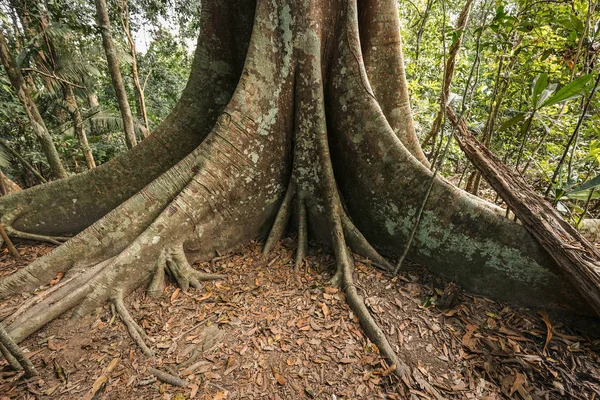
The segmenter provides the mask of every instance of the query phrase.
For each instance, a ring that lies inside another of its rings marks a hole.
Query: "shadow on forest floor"
[[[406,394],[376,350],[361,331],[341,292],[329,287],[327,270],[334,262],[327,249],[311,245],[307,262],[299,273],[292,272],[295,241],[286,238],[265,260],[261,255],[261,246],[254,242],[229,256],[197,265],[200,269],[228,274],[228,279],[204,284],[203,288],[182,292],[170,284],[159,299],[148,299],[140,290],[125,300],[134,318],[147,332],[157,356],[152,364],[132,341],[125,327],[107,305],[83,319],[72,321],[64,315],[22,343],[41,375],[28,381],[19,378],[21,374],[10,371],[4,360],[0,361],[0,399],[50,398],[55,399],[91,398],[98,399],[235,399],[263,398],[274,399],[307,398],[327,399],[344,398],[430,399],[433,395],[417,388]],[[433,305],[442,292],[445,282],[420,267],[415,267],[392,279],[362,262],[357,262],[358,287],[375,317],[402,358],[406,360],[446,398],[467,399],[495,399],[510,398],[533,399],[561,398],[592,399],[600,395],[600,340],[593,339],[564,321],[538,313],[463,293],[453,309],[440,311]],[[145,369],[150,366],[179,375],[191,383],[188,387],[178,388],[156,381]],[[22,246],[18,247],[27,262],[50,250],[50,246]],[[0,278],[23,265],[2,254],[0,258]],[[11,313],[25,299],[13,298],[0,305],[0,319]],[[176,368],[200,348],[197,359],[184,371]]]

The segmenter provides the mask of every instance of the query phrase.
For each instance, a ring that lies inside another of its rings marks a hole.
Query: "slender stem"
[[[585,204],[583,212],[580,217],[577,223],[577,227],[578,229],[587,214],[589,209],[590,204],[594,194],[596,188],[592,188],[588,197]]]
[[[27,170],[31,172],[35,176],[43,183],[47,183],[47,180],[22,156],[15,150],[10,147],[9,143],[5,140],[0,138],[0,145],[6,149],[11,155],[19,160]]]
[[[67,85],[75,87],[83,90],[87,90],[87,87],[77,84],[53,74],[42,71],[37,69],[31,68],[21,68],[22,71],[29,72],[33,72],[47,77],[58,81]]]
[[[537,111],[537,110],[534,109],[529,116],[526,121],[523,136],[517,157],[515,169],[518,172],[525,145],[527,140],[532,123],[533,119],[534,118]]]
[[[422,218],[423,212],[428,200],[436,178],[440,169],[443,165],[444,160],[447,154],[454,135],[454,127],[453,130],[447,141],[446,145],[440,156],[439,161],[428,183],[427,189],[416,216],[416,220],[409,235],[408,241],[397,263],[394,273],[395,276],[401,267],[409,251]],[[444,123],[442,126],[442,137],[443,137],[445,121],[445,116],[444,119]],[[463,115],[461,113],[459,119],[461,119]]]
[[[548,187],[545,193],[545,198],[548,199],[549,194],[553,187],[556,182],[557,177],[568,154],[571,146],[578,134],[579,130],[586,115],[590,104],[593,97],[600,82],[600,72],[599,72],[589,96],[585,102],[584,107],[574,130],[567,143],[564,151],[555,170],[551,179]]]

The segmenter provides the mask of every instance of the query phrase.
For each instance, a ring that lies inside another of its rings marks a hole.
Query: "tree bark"
[[[397,94],[385,89],[384,70],[391,74],[387,81],[401,89],[405,80],[396,61],[401,60],[397,13],[381,14],[378,10],[395,10],[395,0],[333,1],[280,0],[204,1],[202,11],[202,28],[191,76],[178,107],[154,133],[123,157],[58,184],[52,184],[0,200],[1,219],[11,221],[9,235],[38,235],[87,228],[50,253],[0,281],[0,298],[41,286],[62,271],[70,276],[38,303],[7,319],[7,331],[18,342],[66,311],[82,316],[109,301],[115,305],[132,337],[146,355],[155,352],[123,305],[123,297],[144,286],[151,295],[160,295],[167,275],[183,290],[200,285],[201,280],[221,278],[192,269],[190,262],[266,236],[265,254],[285,233],[285,226],[298,227],[300,239],[296,264],[301,265],[309,235],[330,245],[335,259],[331,283],[340,286],[365,332],[407,386],[414,385],[411,369],[416,360],[400,360],[358,293],[351,250],[388,270],[394,268],[377,250],[393,254],[403,249],[426,190],[422,182],[432,181],[431,191],[409,257],[472,291],[529,305],[587,310],[580,295],[562,277],[546,252],[523,227],[500,216],[497,207],[479,200],[435,176],[419,158],[419,148],[409,149],[412,131],[395,124],[410,121],[409,109]],[[41,206],[62,201],[69,204],[42,218],[37,209]],[[441,397],[427,382],[420,380],[428,392]],[[396,55],[377,54],[379,45]],[[89,216],[96,205],[101,211]],[[13,227],[27,227],[27,233]]]
[[[137,63],[137,54],[134,40],[130,28],[130,17],[128,0],[122,0],[122,24],[127,40],[132,58],[132,63],[131,68],[132,72],[132,76],[136,91],[136,108],[138,115],[144,123],[144,128],[143,132],[145,138],[150,134],[150,129],[147,114],[144,91],[140,82]]]
[[[1,171],[0,172],[0,178],[2,189],[2,195],[5,195],[15,193],[22,191],[22,189],[19,185],[9,178]]]
[[[72,87],[68,85],[64,85],[64,96],[72,121],[74,130],[78,139],[82,152],[86,161],[87,168],[92,169],[96,167],[96,164],[90,147],[88,141],[82,116],[75,96]]]
[[[133,118],[126,91],[120,69],[117,54],[117,49],[112,37],[107,5],[105,0],[95,0],[97,15],[97,19],[102,38],[103,45],[108,65],[108,69],[119,107],[122,116],[126,145],[130,149],[137,145]]]
[[[31,96],[30,92],[22,75],[18,68],[14,59],[10,53],[6,40],[2,32],[0,32],[0,57],[11,84],[24,108],[31,124],[33,130],[38,140],[47,159],[53,174],[58,178],[65,178],[68,176],[66,171],[63,166],[51,136],[40,114],[38,109]]]
[[[440,99],[440,109],[433,123],[430,131],[423,142],[423,146],[427,145],[429,141],[433,139],[434,143],[441,128],[446,107],[450,93],[450,89],[454,74],[456,63],[456,58],[460,49],[464,35],[464,31],[468,23],[471,8],[472,0],[467,0],[459,16],[455,29],[460,32],[456,40],[450,48],[444,69],[444,73],[442,83],[442,93]]]
[[[600,316],[600,252],[571,225],[563,219],[557,211],[528,185],[518,172],[513,171],[498,159],[481,143],[469,132],[464,120],[459,120],[449,108],[448,115],[453,124],[457,127],[455,136],[461,148],[487,181],[506,203],[524,225],[551,256],[567,277],[587,300],[594,309],[596,314]]]

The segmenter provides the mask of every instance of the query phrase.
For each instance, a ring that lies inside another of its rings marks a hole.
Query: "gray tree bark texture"
[[[0,282],[0,298],[43,285],[62,272],[68,276],[32,306],[3,322],[17,343],[66,311],[82,316],[107,302],[112,302],[144,354],[153,354],[140,329],[124,307],[122,299],[137,288],[146,288],[151,295],[160,295],[167,272],[183,290],[219,276],[203,274],[191,267],[191,261],[229,250],[252,239],[267,237],[265,253],[285,234],[287,225],[299,227],[297,265],[303,261],[308,236],[329,244],[336,258],[332,281],[344,289],[349,304],[367,334],[408,386],[413,384],[410,372],[413,360],[399,360],[357,293],[354,281],[352,250],[384,269],[394,269],[384,256],[402,252],[432,174],[417,142],[410,113],[395,0],[275,0],[207,1],[203,2],[200,35],[190,78],[179,103],[163,124],[131,151],[93,170],[0,199],[0,219],[11,236],[59,241],[77,234],[50,253]],[[436,178],[408,257],[473,292],[526,305],[559,308],[589,312],[585,302],[534,238],[522,226],[502,217],[497,208]]]
[[[108,13],[108,8],[105,0],[95,0],[97,15],[97,19],[102,38],[103,46],[107,60],[109,73],[122,117],[126,144],[129,149],[137,145],[133,118],[127,94],[120,69],[117,53],[117,49],[112,37],[110,21]]]

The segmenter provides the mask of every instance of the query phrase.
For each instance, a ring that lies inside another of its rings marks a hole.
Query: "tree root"
[[[10,218],[8,222],[4,222],[5,218],[2,218],[3,222],[2,223],[8,236],[12,238],[42,242],[46,242],[51,243],[56,245],[60,245],[72,238],[63,236],[53,236],[36,234],[24,232],[20,231],[16,229],[11,225],[15,218]]]
[[[162,382],[175,386],[180,387],[184,387],[190,383],[182,379],[173,375],[157,369],[151,367],[147,367],[147,372],[151,374],[155,377]]]
[[[8,363],[11,368],[16,371],[23,369],[21,365],[18,361],[12,354],[4,345],[0,344],[0,353],[4,356]]]
[[[0,350],[7,360],[13,369],[24,369],[27,377],[29,377],[37,375],[37,371],[31,362],[5,330],[1,324],[0,326]]]
[[[411,368],[400,360],[389,343],[384,333],[372,317],[358,293],[353,282],[353,262],[346,245],[345,235],[347,235],[352,248],[362,255],[371,259],[382,268],[393,271],[393,266],[374,249],[351,221],[343,208],[341,198],[336,185],[328,144],[322,78],[320,64],[320,50],[319,35],[306,34],[307,42],[304,47],[308,54],[308,62],[303,66],[306,70],[300,72],[300,79],[297,83],[297,94],[302,101],[296,116],[296,147],[294,151],[294,165],[290,184],[302,189],[297,196],[298,236],[298,250],[296,256],[296,268],[300,265],[306,253],[307,233],[307,215],[318,218],[325,217],[330,233],[330,238],[336,261],[336,270],[331,281],[334,286],[341,287],[346,294],[347,302],[358,318],[363,329],[367,336],[395,368],[395,373],[409,388],[411,384]],[[273,247],[273,240],[280,238],[289,215],[290,204],[293,190],[289,187],[265,246],[265,254]],[[308,208],[304,198],[304,193],[319,194],[316,198],[312,197]],[[309,143],[316,143],[317,163],[313,163],[315,147]]]
[[[144,354],[149,357],[154,357],[154,352],[147,346],[145,342],[148,338],[146,333],[141,326],[136,323],[125,306],[123,300],[122,295],[118,295],[113,301],[117,312],[126,326],[129,333],[136,343],[141,349]]]
[[[298,230],[298,239],[297,237],[298,246],[297,250],[294,270],[297,271],[302,264],[307,253],[308,239],[307,216],[307,212],[305,203],[303,198],[299,197],[297,199]]]
[[[292,178],[290,180],[283,201],[279,209],[263,249],[263,255],[267,255],[283,237],[291,214],[291,205],[295,195],[295,185]]]
[[[151,297],[159,297],[163,290],[166,271],[173,280],[183,291],[187,291],[190,286],[197,288],[201,288],[201,282],[226,278],[228,276],[221,274],[209,274],[195,270],[190,264],[186,256],[182,245],[176,245],[169,249],[162,251],[158,259],[155,272],[147,289],[147,294]]]

